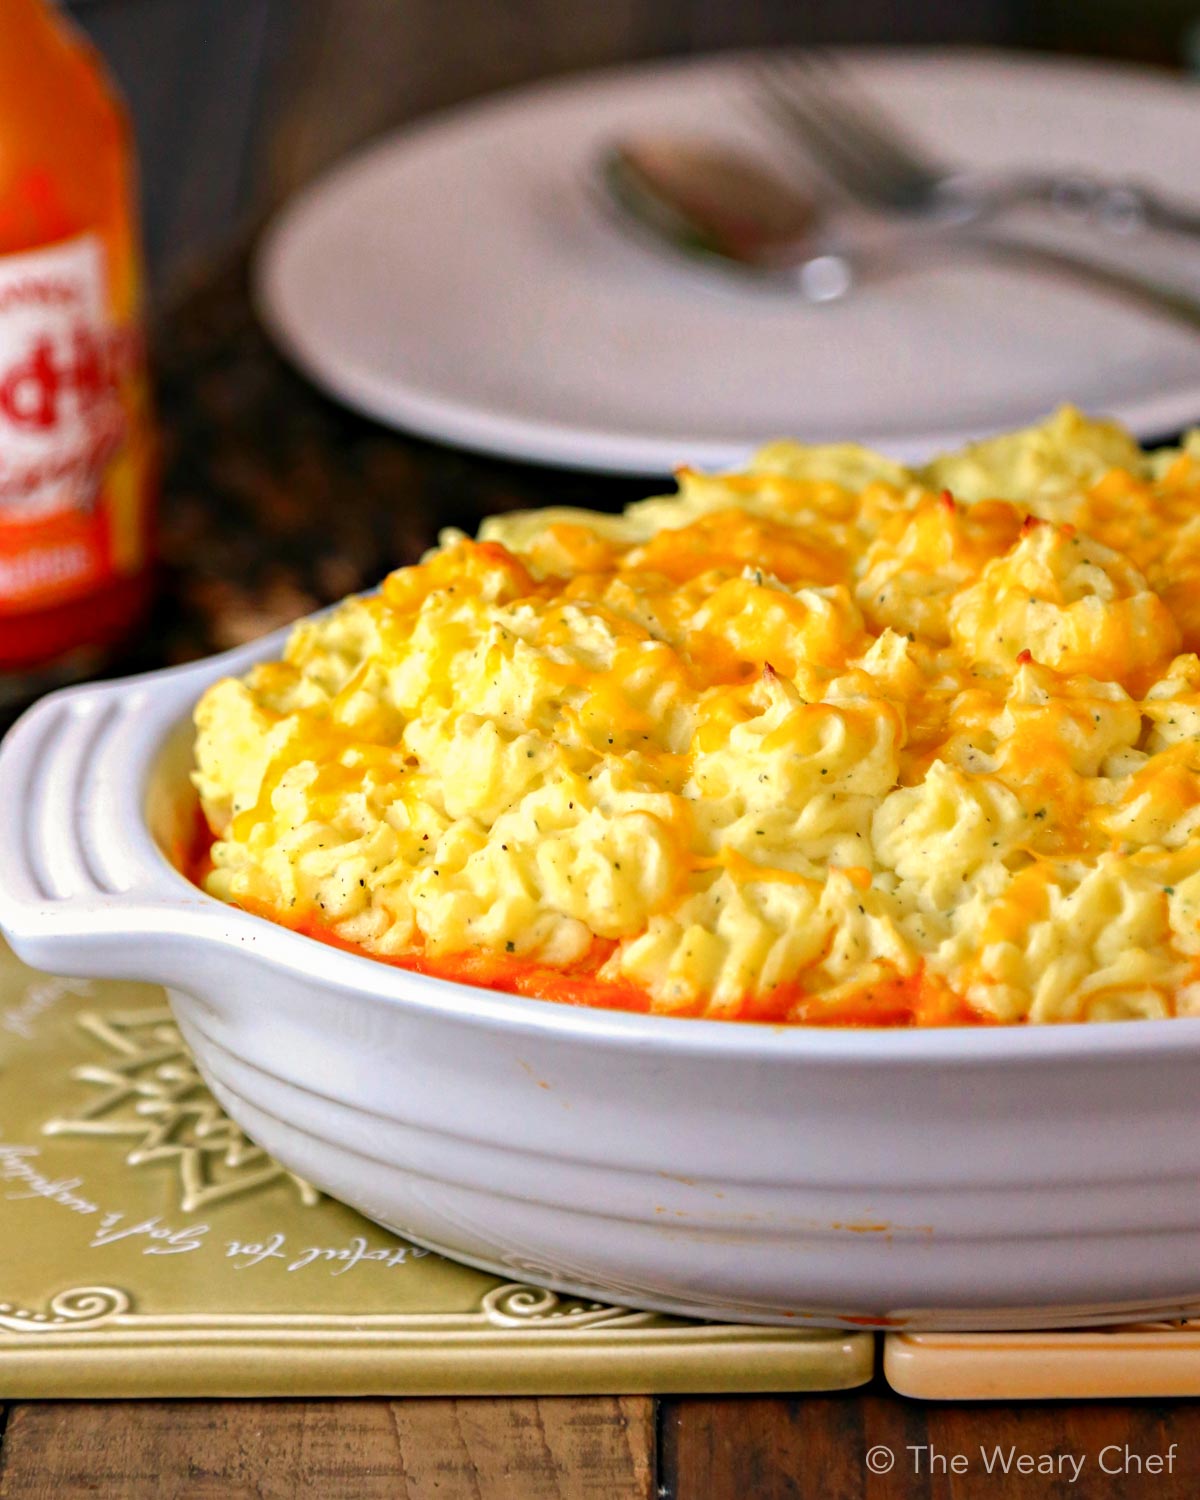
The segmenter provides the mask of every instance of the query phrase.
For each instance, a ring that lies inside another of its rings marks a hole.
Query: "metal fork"
[[[961,225],[992,218],[1003,211],[1025,205],[1042,205],[1089,216],[1102,226],[1122,232],[1145,227],[1200,238],[1200,211],[1135,183],[1105,181],[1082,173],[1015,171],[995,174],[967,171],[944,163],[917,143],[854,81],[836,56],[819,50],[760,60],[752,66],[760,104],[802,144],[827,177],[862,205],[887,214]]]

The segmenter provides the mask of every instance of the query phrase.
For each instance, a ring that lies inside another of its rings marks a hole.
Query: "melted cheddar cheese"
[[[420,564],[391,573],[379,590],[296,626],[283,656],[211,687],[197,708],[196,783],[214,841],[206,887],[220,898],[388,961],[527,994],[690,1016],[872,1024],[1093,1020],[1200,1012],[1200,443],[1147,456],[1119,429],[1065,409],[1046,423],[910,470],[859,449],[772,444],[744,474],[680,473],[679,494],[638,503],[617,516],[557,508],[490,519],[475,540],[451,531]]]

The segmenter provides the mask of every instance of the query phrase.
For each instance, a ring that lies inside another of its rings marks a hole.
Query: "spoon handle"
[[[863,247],[844,242],[839,260],[848,268],[843,294],[853,286],[907,271],[927,269],[936,264],[952,264],[966,255],[1036,274],[1054,275],[1111,296],[1116,296],[1200,332],[1200,295],[1174,283],[1069,250],[1003,232],[992,225],[917,230],[890,241]],[[793,279],[803,278],[810,257],[796,254],[789,266]],[[799,289],[808,295],[802,280]]]
[[[984,257],[1018,268],[1060,275],[1108,293],[1118,295],[1200,331],[1200,297],[1167,282],[1124,268],[1114,266],[1067,251],[990,231],[964,234],[958,238],[959,245]]]

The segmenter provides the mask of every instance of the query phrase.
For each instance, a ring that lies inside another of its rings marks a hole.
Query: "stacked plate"
[[[631,68],[500,97],[386,139],[318,183],[283,214],[262,250],[258,295],[267,322],[298,362],[330,392],[379,419],[459,445],[563,466],[651,474],[680,464],[731,465],[768,437],[857,440],[908,459],[1036,419],[1065,400],[1118,417],[1144,438],[1163,437],[1200,417],[1200,341],[1193,332],[1077,284],[977,263],[924,268],[865,287],[842,303],[812,308],[788,293],[663,258],[625,236],[597,199],[594,164],[605,146],[630,135],[693,136],[785,155],[752,105],[746,58]],[[936,152],[982,169],[1035,164],[1154,184],[1175,196],[1200,199],[1200,103],[1191,85],[1137,70],[981,52],[857,54],[850,66],[865,88]],[[1184,279],[1194,254],[1174,249]]]

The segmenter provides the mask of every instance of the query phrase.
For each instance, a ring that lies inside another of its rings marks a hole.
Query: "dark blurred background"
[[[154,285],[161,295],[340,154],[389,125],[497,88],[630,59],[771,44],[945,44],[1019,47],[1125,59],[1182,70],[1200,65],[1200,0],[776,0],[68,0],[69,8],[103,50],[132,107],[139,137],[147,246]]]

